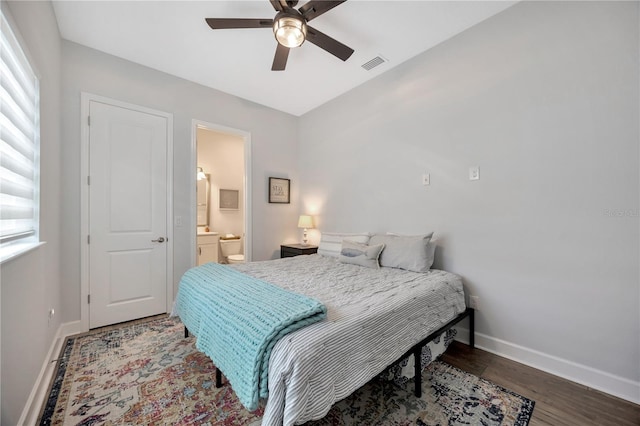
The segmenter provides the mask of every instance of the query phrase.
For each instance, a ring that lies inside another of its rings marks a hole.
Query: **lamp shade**
[[[314,228],[313,220],[312,216],[306,215],[300,215],[298,223],[298,228]]]

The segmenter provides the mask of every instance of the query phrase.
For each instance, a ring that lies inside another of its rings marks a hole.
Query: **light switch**
[[[469,168],[469,180],[479,180],[480,177],[479,166],[473,166]]]
[[[424,186],[430,185],[430,175],[428,173],[424,173],[422,177],[422,182]]]

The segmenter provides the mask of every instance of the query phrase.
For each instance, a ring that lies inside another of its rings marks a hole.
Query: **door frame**
[[[89,169],[89,139],[90,135],[89,116],[89,106],[92,101],[167,118],[167,197],[166,226],[167,231],[166,294],[166,312],[170,312],[173,304],[173,250],[174,246],[173,227],[173,114],[85,92],[81,92],[80,126],[81,130],[80,165],[80,185],[81,189],[80,204],[80,246],[81,250],[80,263],[80,324],[82,332],[89,331],[90,322],[88,297],[90,289],[89,268],[89,249],[88,238],[90,226],[89,219],[89,187],[88,183]]]
[[[192,226],[190,231],[191,239],[191,267],[196,266],[197,262],[196,252],[197,242],[197,224],[196,193],[196,188],[195,179],[197,171],[197,132],[198,128],[232,135],[244,139],[244,168],[243,191],[243,199],[245,208],[244,227],[244,250],[245,262],[250,262],[252,258],[252,222],[251,189],[252,185],[251,172],[251,133],[246,131],[225,126],[200,120],[192,119],[191,159],[193,183],[190,187],[190,201],[191,223],[195,226]]]

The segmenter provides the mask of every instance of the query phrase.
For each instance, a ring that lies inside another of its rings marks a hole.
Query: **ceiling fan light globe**
[[[274,21],[274,34],[277,41],[282,45],[289,48],[293,48],[298,47],[304,43],[306,36],[307,29],[304,21],[296,17],[283,16]]]

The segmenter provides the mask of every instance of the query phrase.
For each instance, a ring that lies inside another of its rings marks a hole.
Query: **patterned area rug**
[[[249,412],[243,408],[228,384],[219,389],[215,388],[215,368],[210,359],[196,350],[193,337],[185,339],[183,325],[176,318],[163,318],[147,322],[124,326],[117,329],[67,338],[41,418],[40,425],[89,425],[138,424],[205,425],[247,425],[259,421],[264,408]],[[375,379],[332,408],[325,418],[308,424],[317,425],[528,425],[534,406],[533,401],[439,361],[434,361],[423,372],[423,396],[419,400],[413,396],[413,381],[403,387],[382,379]]]

